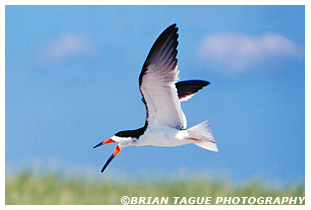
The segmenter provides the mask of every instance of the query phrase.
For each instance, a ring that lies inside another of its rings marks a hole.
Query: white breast
[[[149,127],[148,125],[148,129],[145,132],[143,136],[141,136],[138,142],[137,146],[149,145],[158,146],[177,146],[192,143],[192,141],[188,139],[187,140],[188,135],[187,130],[180,130],[174,129],[167,127]]]

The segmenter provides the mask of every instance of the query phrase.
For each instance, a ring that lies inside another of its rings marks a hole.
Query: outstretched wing
[[[186,127],[186,120],[181,108],[176,86],[175,85],[178,79],[177,61],[176,57],[177,53],[178,37],[176,24],[173,24],[164,31],[158,38],[152,47],[143,66],[139,79],[140,90],[142,94],[144,103],[146,107],[147,115],[146,120],[148,125],[173,127],[178,129],[182,129]]]
[[[204,87],[210,84],[210,82],[201,80],[187,80],[189,81],[184,81],[178,82],[175,84],[178,92],[178,96],[180,101],[185,101],[191,98],[193,95]]]

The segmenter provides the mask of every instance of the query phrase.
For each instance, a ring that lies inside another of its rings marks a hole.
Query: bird
[[[193,95],[204,87],[211,83],[203,80],[196,80],[178,81],[179,70],[177,68],[177,50],[179,33],[178,35],[178,26],[174,23],[163,31],[152,46],[142,68],[139,78],[139,87],[146,110],[146,119],[143,127],[133,130],[128,130],[117,132],[110,138],[98,144],[92,148],[111,143],[118,143],[113,153],[102,168],[101,172],[104,172],[107,167],[117,154],[124,148],[128,146],[141,146],[148,145],[168,147],[189,144],[194,144],[202,148],[213,151],[218,151],[216,143],[210,128],[209,121],[204,121],[186,130],[187,124],[185,115],[182,110],[180,102],[190,99]]]

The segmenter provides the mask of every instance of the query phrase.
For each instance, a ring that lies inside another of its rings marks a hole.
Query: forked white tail
[[[187,130],[188,132],[189,137],[192,138],[196,139],[198,142],[199,143],[194,143],[198,146],[208,150],[214,151],[218,151],[218,149],[215,141],[211,132],[210,126],[208,122],[209,121],[205,121],[201,123],[192,127]]]

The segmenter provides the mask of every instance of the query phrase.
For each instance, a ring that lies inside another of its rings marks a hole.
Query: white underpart
[[[111,138],[118,142],[120,149],[121,149],[127,146],[142,146],[146,145],[161,146],[169,147],[170,146],[178,146],[192,143],[202,148],[213,151],[218,151],[218,149],[212,133],[208,121],[203,122],[186,130],[180,130],[172,128],[165,126],[148,126],[148,128],[142,136],[138,140],[134,138],[126,137],[127,138],[114,136]]]
[[[178,146],[186,144],[193,143],[193,140],[189,139],[187,139],[189,136],[187,130],[180,130],[174,129],[167,127],[158,127],[150,126],[146,131],[143,136],[142,135],[136,145],[137,146],[149,145],[160,146]]]

